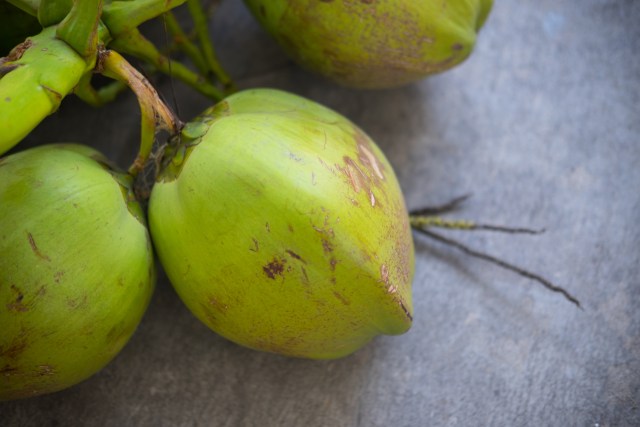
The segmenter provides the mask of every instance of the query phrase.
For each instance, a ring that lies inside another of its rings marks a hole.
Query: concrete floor
[[[498,1],[471,58],[455,70],[397,90],[366,92],[341,89],[292,65],[237,1],[224,1],[214,29],[222,60],[242,87],[270,86],[289,90],[325,104],[348,116],[376,140],[395,168],[410,208],[439,203],[467,192],[474,195],[456,215],[485,222],[547,228],[542,236],[448,232],[469,245],[540,273],[574,293],[583,303],[584,311],[526,279],[415,235],[417,264],[414,285],[414,325],[405,336],[379,338],[346,359],[319,362],[286,358],[245,349],[214,335],[187,311],[162,274],[148,312],[132,340],[114,361],[91,379],[66,391],[29,400],[0,403],[0,424],[4,426],[439,426],[629,426],[640,425],[640,103],[640,2],[629,0],[542,0]],[[99,146],[124,168],[134,159],[138,114],[135,100],[128,94],[102,110],[91,110],[70,97],[21,147],[66,139]],[[176,83],[181,117],[192,117],[208,105],[208,101]],[[167,79],[157,82],[163,93],[170,94]]]

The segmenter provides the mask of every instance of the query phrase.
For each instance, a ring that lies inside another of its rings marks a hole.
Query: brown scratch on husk
[[[51,260],[49,257],[40,252],[40,251],[34,239],[33,235],[29,232],[27,232],[27,236],[29,241],[30,246],[35,255],[44,260],[50,262]]]
[[[345,305],[350,305],[350,301],[343,296],[343,295],[336,291],[332,291],[333,295]]]
[[[284,251],[291,256],[291,257],[296,259],[303,263],[303,264],[307,264],[306,260],[304,260],[301,256],[289,249],[288,249]]]

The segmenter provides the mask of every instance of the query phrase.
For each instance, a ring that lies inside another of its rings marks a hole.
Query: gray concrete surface
[[[631,0],[498,0],[473,56],[457,69],[402,89],[364,93],[340,88],[291,65],[236,0],[226,0],[216,20],[215,35],[222,60],[243,87],[272,86],[290,90],[333,107],[355,121],[377,141],[395,167],[410,207],[438,203],[466,192],[474,195],[457,215],[492,223],[545,227],[548,232],[537,237],[479,233],[448,233],[472,246],[541,273],[580,297],[584,312],[528,280],[459,253],[455,249],[415,236],[417,263],[414,285],[415,324],[405,336],[379,338],[352,356],[341,360],[320,362],[285,358],[241,348],[211,333],[186,310],[163,275],[141,327],[121,354],[105,369],[82,384],[54,395],[0,404],[0,426],[366,426],[640,426],[640,24],[640,2]],[[31,136],[23,146],[68,139],[98,146],[124,167],[134,158],[138,124],[137,105],[130,95],[99,111],[70,99]],[[202,110],[209,102],[176,83],[181,117],[188,118]],[[169,95],[169,83],[163,78],[157,85]]]

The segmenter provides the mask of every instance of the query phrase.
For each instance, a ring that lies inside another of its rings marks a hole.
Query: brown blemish
[[[333,252],[333,247],[330,241],[325,238],[322,238],[322,242],[323,250],[325,253],[326,254]]]
[[[61,101],[63,97],[61,93],[45,85],[41,85],[43,84],[39,85],[59,101]]]
[[[294,232],[294,228],[293,228],[292,224],[288,223],[288,230],[292,233]]]
[[[80,332],[81,335],[86,336],[93,336],[94,334],[94,329],[93,329],[95,325],[91,323],[86,323],[82,328]]]
[[[46,376],[55,375],[55,370],[51,365],[45,364],[47,365],[40,365],[37,367],[39,376]]]
[[[305,268],[303,267],[305,266],[301,266],[301,269],[303,277],[303,281],[305,284],[309,284],[309,279]]]
[[[339,262],[333,257],[332,257],[329,262],[331,271],[334,272],[337,264]]]
[[[128,324],[123,321],[111,328],[106,337],[107,344],[113,347],[120,348],[133,332],[136,325],[134,324]]]
[[[283,272],[284,274],[285,268],[286,260],[281,258],[274,257],[272,261],[270,261],[267,265],[263,266],[263,272],[271,279],[275,279],[277,275],[283,277]]]
[[[11,311],[18,312],[26,312],[29,310],[28,307],[20,302],[16,301],[17,302],[10,303],[6,305],[7,309]]]
[[[65,273],[65,271],[57,271],[54,275],[54,282],[58,284],[59,284],[63,277]]]
[[[256,238],[252,238],[253,246],[252,248],[249,248],[250,251],[255,252],[259,252],[259,243],[257,239]]]
[[[3,58],[2,63],[7,62],[11,62],[19,60],[24,54],[33,44],[32,39],[28,39],[21,43],[12,49],[7,57]]]
[[[12,283],[11,287],[12,291],[17,294],[14,301],[6,305],[7,309],[11,311],[18,312],[27,312],[30,308],[23,302],[24,298],[24,293]]]
[[[344,173],[347,177],[352,187],[356,193],[359,193],[363,184],[360,177],[363,177],[366,181],[366,177],[364,174],[353,160],[349,156],[344,156],[343,160],[346,166],[342,169]]]
[[[270,227],[269,222],[266,222],[265,227],[267,232],[270,233],[271,229],[270,231]]]
[[[109,331],[106,336],[106,341],[111,342],[121,334],[121,330],[119,330],[121,325],[122,324],[118,324],[118,325],[113,326]]]
[[[380,270],[381,277],[381,281],[387,286],[387,292],[391,294],[397,292],[397,288],[394,284],[390,283],[389,276],[389,270],[386,264],[382,264]]]
[[[413,317],[404,304],[401,300],[398,300],[398,302],[400,306],[404,312],[406,317],[411,321],[413,321]]]
[[[29,232],[27,232],[27,236],[29,241],[30,246],[35,255],[44,260],[50,262],[51,260],[49,257],[41,253],[37,246],[32,234]]]
[[[452,45],[452,50],[457,51],[459,51],[464,49],[464,46],[460,43],[456,43]]]
[[[86,304],[88,297],[87,295],[82,295],[84,296],[72,299],[67,299],[66,303],[68,307],[72,309],[76,309]]]
[[[0,357],[15,360],[22,354],[27,347],[26,332],[24,328],[19,335],[15,337],[9,346],[5,349],[4,347],[0,346]]]
[[[377,178],[374,180],[361,169],[354,160],[347,156],[343,156],[343,160],[346,166],[340,168],[347,178],[349,183],[356,193],[358,193],[363,189],[368,193],[370,206],[375,207],[376,203],[376,199],[371,186],[372,180],[374,183],[379,179]],[[381,173],[380,169],[377,170]]]
[[[370,139],[363,131],[356,127],[355,138],[358,150],[358,157],[361,163],[372,172],[372,178],[376,178],[381,180],[385,179],[384,171],[385,167],[374,154]]]
[[[306,261],[299,255],[291,250],[288,249],[284,251],[292,257],[300,261],[305,264],[306,264]]]
[[[212,312],[210,308],[207,304],[201,302],[200,305],[205,316],[210,323],[211,325],[215,325],[217,323],[217,319],[213,313]]]
[[[229,307],[228,305],[223,303],[217,298],[213,296],[209,296],[208,302],[210,306],[211,306],[216,309],[216,310],[222,314],[226,314],[227,311]]]
[[[13,375],[17,374],[18,369],[9,365],[5,365],[4,367],[0,369],[0,375],[7,377]]]
[[[380,272],[382,280],[385,284],[388,284],[389,278],[389,272],[387,266],[384,264],[382,264],[380,268]]]
[[[322,158],[318,156],[318,159],[321,165],[326,169],[333,175],[336,175],[336,170],[326,163]]]
[[[338,299],[345,305],[350,305],[350,301],[343,296],[343,295],[336,291],[333,291],[333,295]]]

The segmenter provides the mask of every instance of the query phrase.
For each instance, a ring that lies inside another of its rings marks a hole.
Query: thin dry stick
[[[468,255],[487,261],[496,265],[542,284],[546,288],[551,291],[562,294],[566,299],[575,304],[578,308],[583,309],[578,299],[573,296],[563,288],[555,285],[546,279],[534,273],[504,261],[488,254],[477,251],[461,243],[425,229],[413,227],[415,230],[424,235],[445,244],[453,247]]]
[[[410,216],[427,216],[438,215],[456,210],[466,200],[471,197],[471,194],[467,194],[455,198],[441,205],[432,206],[428,207],[424,207],[410,212]]]
[[[540,234],[544,232],[544,229],[537,230],[528,228],[518,227],[510,227],[506,226],[476,223],[468,220],[450,219],[434,216],[410,215],[410,222],[413,227],[417,228],[434,227],[450,229],[467,230],[473,231],[474,230],[494,231],[515,234]]]

